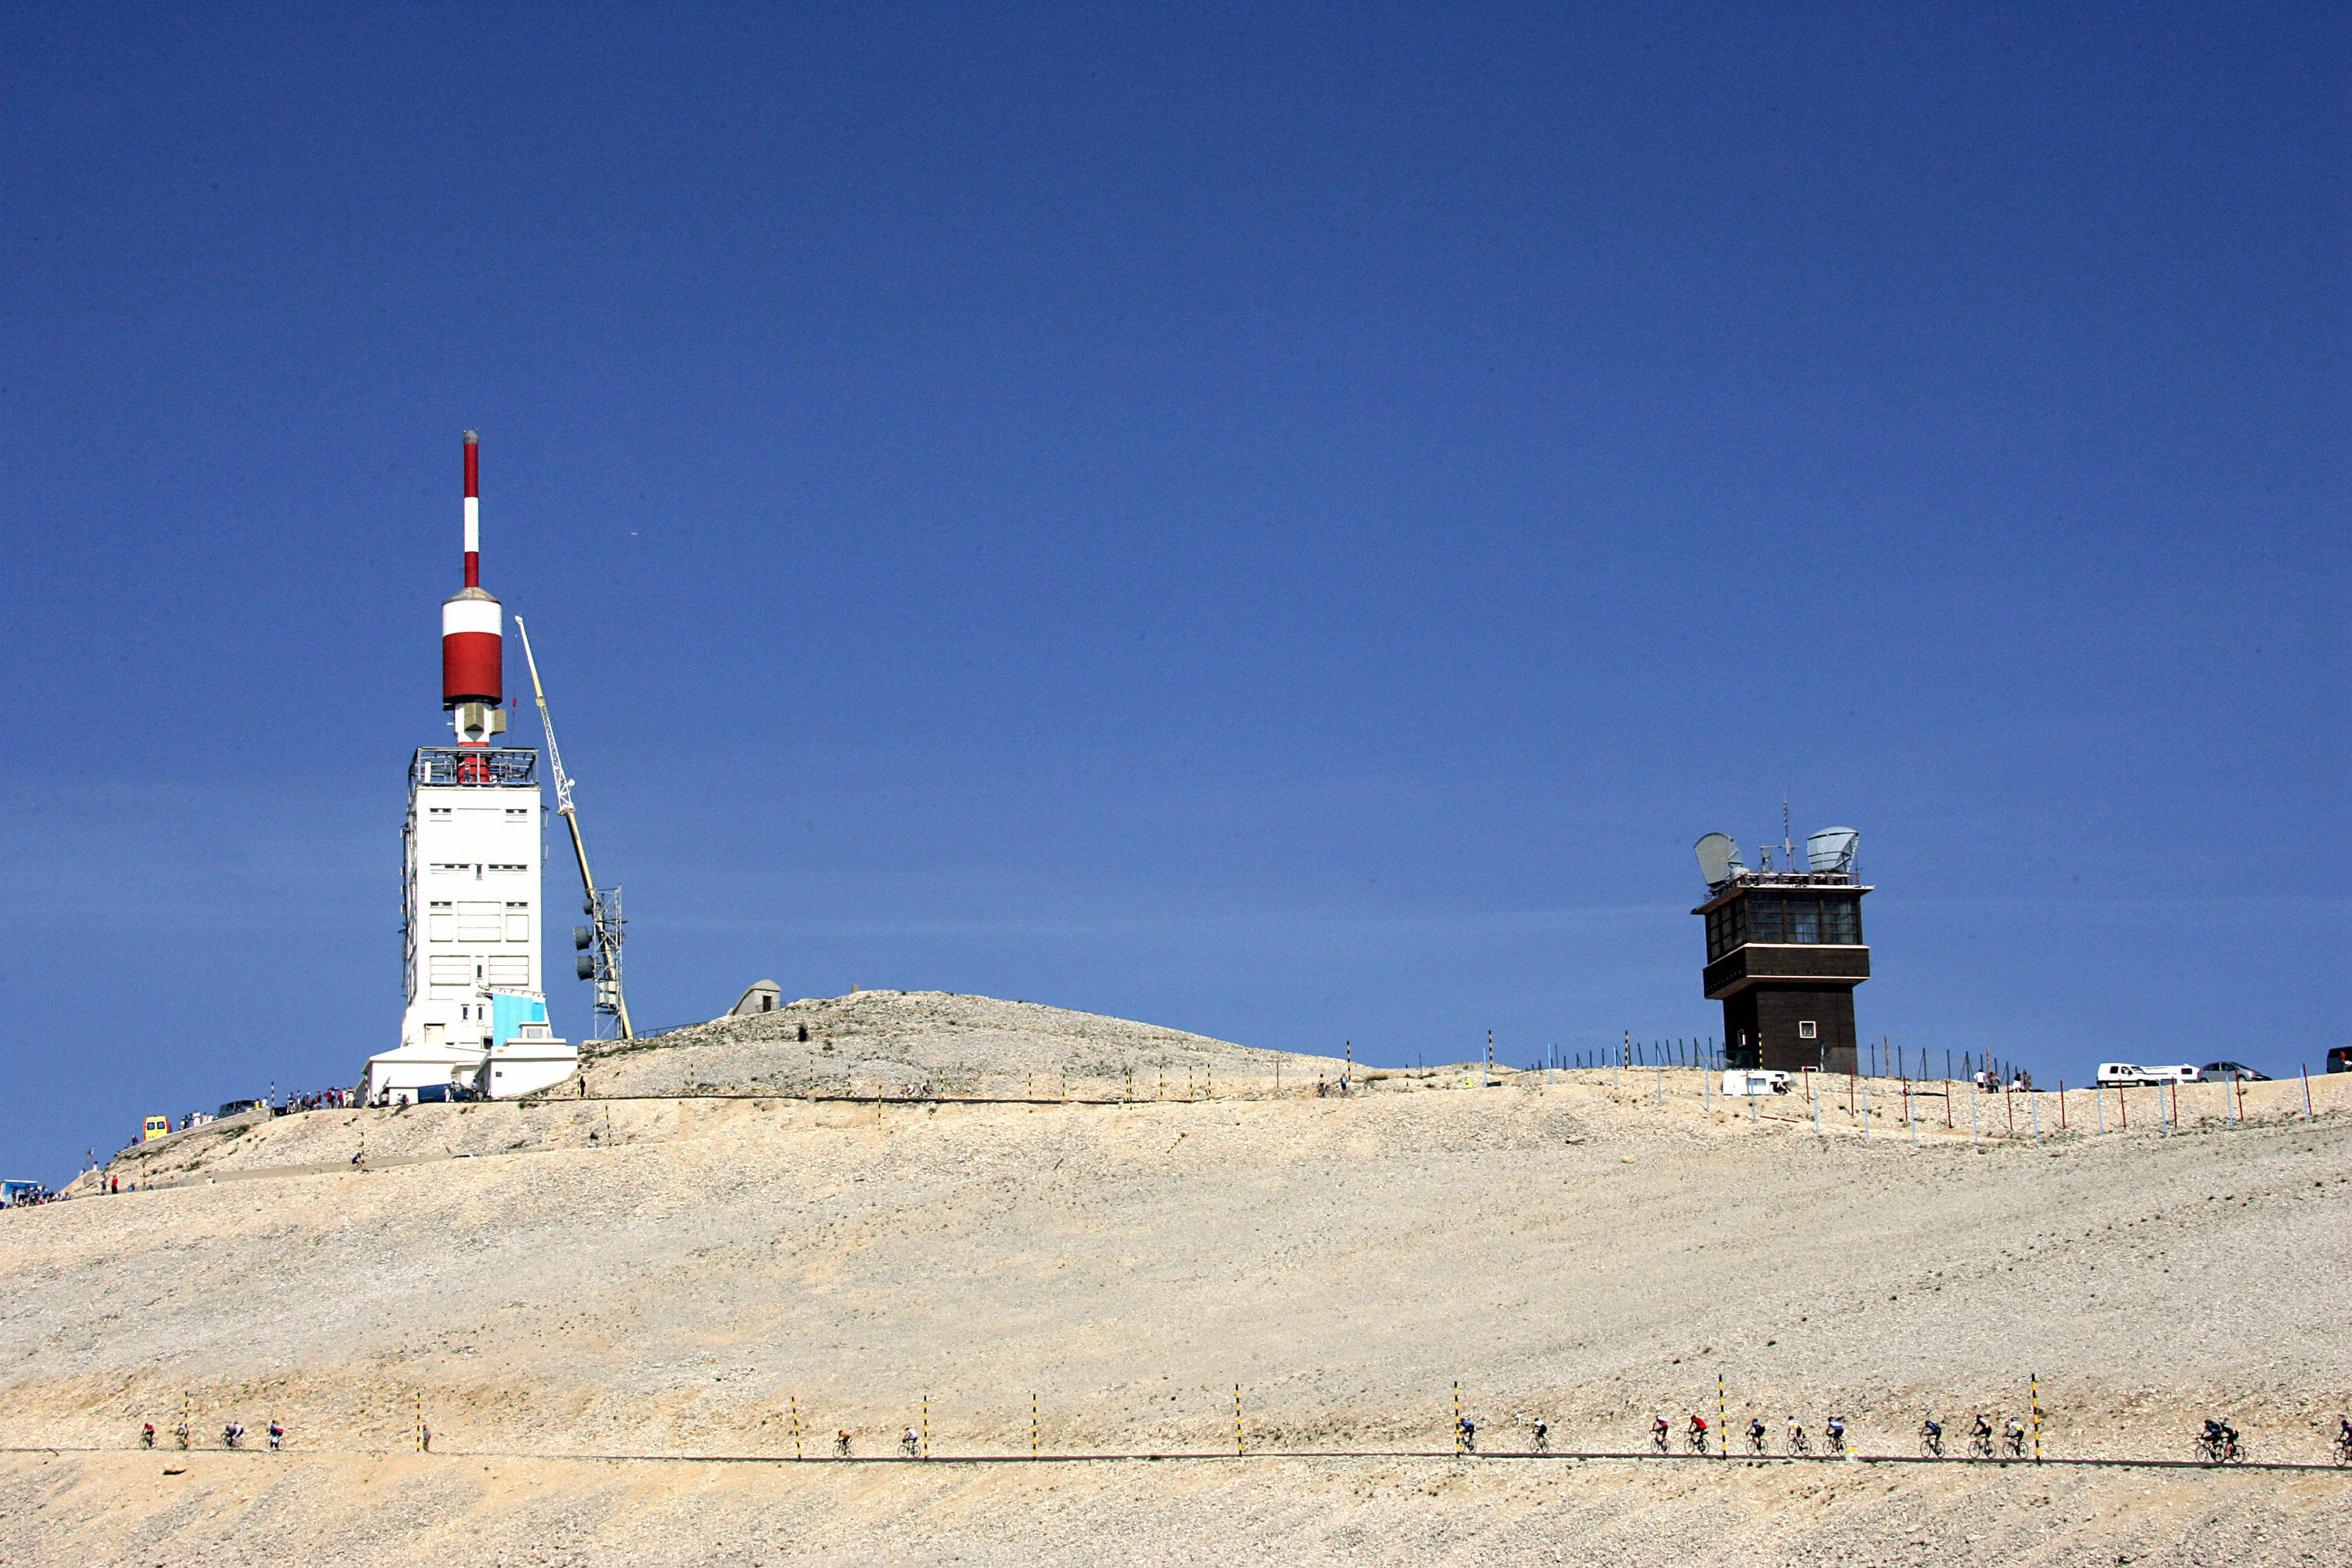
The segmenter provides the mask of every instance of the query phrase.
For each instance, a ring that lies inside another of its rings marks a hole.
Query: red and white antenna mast
[[[507,729],[507,716],[502,710],[502,640],[500,602],[479,587],[478,441],[477,432],[467,431],[464,439],[464,587],[443,605],[444,704],[461,743],[478,746]]]

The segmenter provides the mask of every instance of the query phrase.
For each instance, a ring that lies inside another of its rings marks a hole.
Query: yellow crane
[[[583,910],[593,924],[575,931],[575,947],[581,948],[579,977],[596,981],[596,1009],[614,1016],[621,1039],[635,1038],[623,991],[621,952],[623,938],[618,887],[599,890],[593,880],[572,796],[571,780],[563,768],[544,692],[523,619],[518,615],[514,623],[524,647],[557,794],[557,809],[567,824],[583,888]]]

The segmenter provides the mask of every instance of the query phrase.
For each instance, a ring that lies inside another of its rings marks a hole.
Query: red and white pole
[[[466,432],[464,449],[464,587],[443,605],[444,709],[459,714],[460,738],[477,742],[504,727],[503,715],[494,714],[502,700],[502,642],[499,602],[479,586],[478,446],[476,432]]]
[[[478,437],[476,432],[469,431],[465,434],[464,447],[464,586],[479,587]]]

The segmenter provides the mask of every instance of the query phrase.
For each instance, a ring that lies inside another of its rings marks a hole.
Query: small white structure
[[[445,1094],[452,1086],[470,1090],[480,1071],[485,1054],[478,1047],[448,1045],[435,1038],[416,1045],[404,1046],[369,1058],[362,1083],[362,1104],[410,1104],[417,1102],[420,1090],[432,1088]]]
[[[514,1099],[562,1082],[575,1074],[578,1065],[577,1047],[565,1041],[551,1037],[546,1024],[525,1025],[514,1037],[491,1048],[481,1070],[478,1087],[488,1099]]]
[[[1722,1091],[1726,1097],[1789,1093],[1792,1074],[1778,1069],[1751,1069],[1731,1068],[1723,1072]]]

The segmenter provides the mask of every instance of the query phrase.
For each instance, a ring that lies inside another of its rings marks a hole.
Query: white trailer
[[[2142,1066],[2131,1063],[2105,1062],[2098,1065],[2098,1085],[2102,1088],[2158,1087],[2168,1084],[2198,1082],[2201,1078],[2200,1069],[2193,1065]]]

